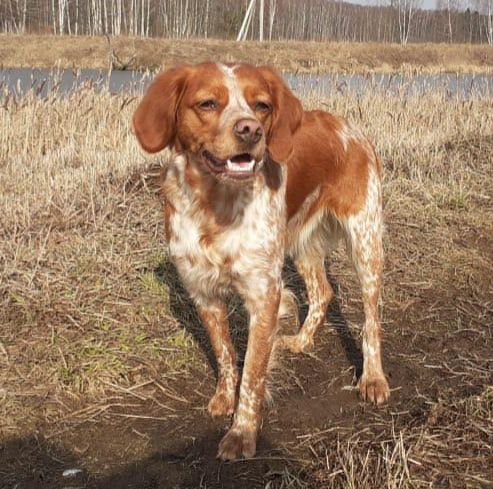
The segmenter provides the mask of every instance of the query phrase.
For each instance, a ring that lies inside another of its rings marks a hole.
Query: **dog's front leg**
[[[249,336],[240,389],[239,400],[231,427],[219,444],[218,457],[224,460],[232,460],[242,457],[252,457],[256,450],[256,440],[261,418],[261,411],[265,395],[268,366],[277,329],[278,322],[277,318],[280,298],[280,283],[272,283],[268,288],[267,293],[261,297],[246,297],[245,303],[250,316]]]
[[[216,357],[218,369],[218,380],[215,393],[208,405],[208,411],[212,416],[231,415],[234,411],[238,376],[236,362],[236,353],[229,332],[226,306],[221,301],[203,300],[196,300],[198,311],[206,328]]]

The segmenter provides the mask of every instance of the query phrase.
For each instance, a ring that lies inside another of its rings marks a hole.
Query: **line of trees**
[[[334,0],[266,0],[258,3],[264,7],[261,12],[256,4],[252,7],[249,0],[0,0],[0,31],[22,33],[26,32],[83,35],[113,35],[156,36],[174,38],[203,37],[236,39],[248,7],[255,9],[247,32],[242,33],[242,39],[258,39],[259,35],[270,40],[318,40],[376,42],[438,42],[487,43],[493,46],[493,0],[475,0],[474,8],[463,9],[460,2],[466,0],[438,0],[438,10],[420,10],[420,0],[387,0],[391,3],[374,6],[361,6]]]

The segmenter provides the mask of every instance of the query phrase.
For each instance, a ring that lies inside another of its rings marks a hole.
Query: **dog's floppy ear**
[[[267,134],[267,141],[269,153],[273,160],[279,163],[284,162],[289,156],[293,147],[292,139],[293,135],[301,124],[303,113],[303,109],[301,103],[294,95],[279,74],[269,67],[259,67],[259,69],[262,75],[269,85],[273,101],[273,110],[271,126]]]
[[[189,65],[183,65],[168,70],[158,76],[152,83],[145,94],[133,117],[133,127],[138,140],[144,150],[154,153],[173,143],[176,132],[176,117],[178,106],[186,84],[190,69]]]

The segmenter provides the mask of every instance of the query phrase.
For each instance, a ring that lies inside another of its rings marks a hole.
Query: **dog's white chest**
[[[254,197],[244,204],[231,224],[224,226],[218,226],[214,216],[197,208],[193,202],[183,203],[170,218],[169,250],[182,278],[190,292],[199,296],[207,296],[225,295],[231,292],[232,288],[240,289],[247,281],[258,280],[260,289],[263,283],[276,276],[280,276],[283,258],[285,225],[285,213],[284,192],[273,192],[265,187],[255,192]]]

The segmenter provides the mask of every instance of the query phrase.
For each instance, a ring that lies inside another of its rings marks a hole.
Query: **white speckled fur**
[[[345,151],[347,151],[350,145],[353,141],[364,148],[368,154],[371,159],[374,151],[371,146],[359,128],[351,122],[340,119],[340,128],[337,132],[340,140],[342,144]]]
[[[349,253],[360,280],[365,312],[365,324],[363,330],[363,353],[364,363],[360,386],[363,397],[377,397],[372,400],[379,403],[384,401],[388,395],[388,387],[382,370],[381,353],[381,331],[378,307],[380,298],[381,278],[383,262],[382,236],[383,230],[381,188],[381,181],[377,174],[375,157],[372,150],[372,163],[369,167],[365,205],[357,214],[342,218],[319,211],[307,220],[305,215],[319,194],[318,189],[308,197],[288,225],[288,252],[294,259],[300,274],[304,279],[309,296],[309,313],[300,331],[295,336],[285,336],[280,339],[281,345],[295,352],[305,351],[313,345],[313,337],[324,320],[327,307],[333,294],[332,290],[326,279],[323,261],[329,249],[341,236],[345,238]],[[366,383],[371,381],[373,390],[376,383],[380,383],[378,394],[366,392]],[[348,134],[342,134],[340,139],[345,138],[347,143]],[[368,152],[372,148],[366,143]],[[355,133],[351,130],[351,138]]]
[[[280,281],[283,256],[285,219],[285,177],[282,189],[275,192],[269,189],[261,177],[256,180],[253,187],[235,189],[242,204],[238,209],[234,226],[224,228],[220,234],[214,237],[214,246],[203,246],[200,241],[203,229],[207,228],[209,216],[197,204],[198,198],[184,180],[181,165],[176,165],[176,172],[170,172],[166,182],[167,198],[176,211],[170,218],[171,236],[169,242],[170,254],[174,260],[189,291],[196,299],[201,300],[229,294],[233,286],[240,292],[244,291],[250,276],[254,274],[257,281],[255,288],[260,296],[265,293],[269,280]],[[225,258],[232,258],[231,268],[224,268]],[[172,156],[171,161],[172,165],[181,160]],[[279,256],[277,260],[272,260],[272,256]],[[253,235],[256,239],[245,239]],[[175,191],[169,191],[174,186]],[[184,189],[179,182],[183,182]]]

